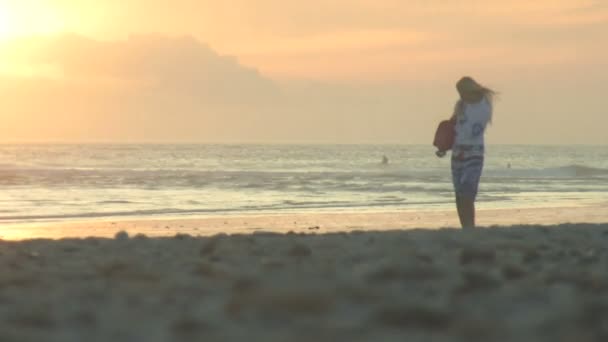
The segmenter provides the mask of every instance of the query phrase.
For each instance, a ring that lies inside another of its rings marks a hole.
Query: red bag
[[[434,139],[433,144],[437,148],[439,152],[444,152],[452,149],[454,143],[455,137],[455,126],[456,122],[455,117],[451,119],[442,121],[438,126],[435,135]]]

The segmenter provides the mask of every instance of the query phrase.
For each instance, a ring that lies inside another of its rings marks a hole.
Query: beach
[[[605,147],[497,146],[488,155],[477,204],[477,231],[462,231],[456,213],[448,159],[435,158],[429,145],[57,145],[0,145],[0,186],[0,342],[161,341],[602,341],[607,339],[608,243],[608,167]],[[378,164],[382,155],[390,156],[390,164]]]
[[[608,115],[603,99],[608,78],[608,0],[510,1],[170,1],[0,0],[0,342],[608,342]]]
[[[113,218],[93,220],[74,220],[59,222],[36,222],[12,224],[6,223],[1,226],[0,238],[6,240],[17,240],[41,238],[53,239],[95,237],[112,238],[117,232],[125,231],[132,235],[142,234],[151,237],[171,237],[177,234],[186,234],[194,236],[209,236],[219,234],[249,234],[261,231],[279,233],[322,233],[349,232],[355,230],[375,231],[380,230],[413,229],[420,228],[427,229],[454,228],[460,225],[455,210],[402,210],[400,211],[360,211],[295,213],[214,215],[195,217],[155,217],[133,218]],[[504,209],[478,209],[477,224],[482,227],[523,225],[555,225],[567,223],[608,223],[608,203],[599,203],[592,205],[575,205],[559,207],[552,206],[531,208],[527,207]]]
[[[587,207],[480,210],[478,220],[483,227],[470,232],[457,229],[455,213],[445,211],[414,212],[333,213],[232,216],[204,218],[42,223],[2,227],[0,246],[0,341],[13,341],[435,341],[600,341],[608,338],[608,264],[608,222],[606,206]]]

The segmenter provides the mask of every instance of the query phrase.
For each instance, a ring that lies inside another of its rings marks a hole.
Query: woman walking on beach
[[[452,150],[451,169],[458,214],[463,229],[471,229],[475,227],[475,200],[477,195],[479,182],[483,167],[484,159],[484,135],[487,124],[492,121],[494,91],[483,86],[470,77],[462,77],[456,85],[460,98],[456,104],[452,118],[455,122],[455,136]]]

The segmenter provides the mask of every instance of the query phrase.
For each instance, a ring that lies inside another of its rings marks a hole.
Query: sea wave
[[[370,193],[388,192],[405,193],[434,193],[447,191],[451,182],[449,170],[401,171],[380,172],[363,170],[357,171],[315,172],[291,171],[230,171],[165,169],[155,170],[109,169],[60,169],[38,168],[10,168],[0,168],[0,186],[13,187],[45,188],[49,189],[70,187],[93,189],[119,188],[140,189],[221,189],[251,191],[264,191],[324,193],[328,191]],[[539,183],[559,179],[566,179],[595,182],[608,179],[608,169],[573,164],[560,167],[532,169],[493,169],[488,166],[484,172],[484,182],[507,185],[533,181]]]
[[[197,188],[218,185],[234,186],[253,189],[264,188],[282,189],[298,187],[317,186],[329,186],[343,184],[362,187],[361,191],[370,182],[390,185],[396,182],[415,181],[425,176],[411,173],[404,173],[380,174],[361,171],[353,172],[311,172],[289,171],[200,171],[164,169],[160,170],[104,169],[78,169],[12,168],[10,169],[0,169],[0,185],[9,186],[13,185],[26,186],[64,186],[68,185],[101,187],[108,186],[145,186],[152,185],[156,187],[190,187]]]
[[[350,146],[198,145],[194,146],[172,145],[84,145],[0,146],[0,205],[0,221],[65,220],[112,217],[206,215],[240,212],[337,210],[375,208],[404,208],[453,207],[453,192],[449,158],[435,158],[431,146],[380,146],[366,145]],[[496,201],[507,207],[514,201],[525,201],[544,204],[549,201],[603,200],[608,192],[608,153],[605,147],[589,147],[495,146],[488,155],[480,187],[480,202]],[[380,163],[383,154],[391,160],[387,166]]]
[[[551,179],[559,178],[572,179],[595,179],[608,178],[608,169],[587,166],[576,164],[572,164],[558,167],[542,168],[499,169],[490,169],[485,172],[487,176],[504,178],[505,180],[512,179]]]
[[[598,168],[581,165],[570,165],[560,169],[565,173],[577,177],[601,177],[608,176],[608,169]]]
[[[394,207],[406,205],[428,205],[445,204],[450,201],[424,201],[403,203],[403,201],[373,203],[340,202],[296,202],[273,205],[246,205],[232,208],[212,209],[201,208],[199,209],[185,209],[169,208],[144,210],[109,211],[54,214],[28,215],[0,215],[0,222],[18,222],[41,221],[71,220],[86,219],[97,219],[117,217],[134,217],[175,216],[192,216],[237,213],[249,213],[280,212],[292,210],[305,210],[310,209],[314,210],[335,209],[339,210]]]

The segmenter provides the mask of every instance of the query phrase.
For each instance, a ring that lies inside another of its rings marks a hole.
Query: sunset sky
[[[456,99],[454,84],[460,76],[469,75],[500,92],[493,125],[488,132],[488,140],[494,143],[583,144],[608,144],[608,106],[604,101],[608,76],[608,1],[604,0],[467,0],[235,0],[231,1],[191,0],[159,1],[149,0],[0,0],[0,142],[204,142],[359,143],[430,143],[436,122],[449,115]]]

